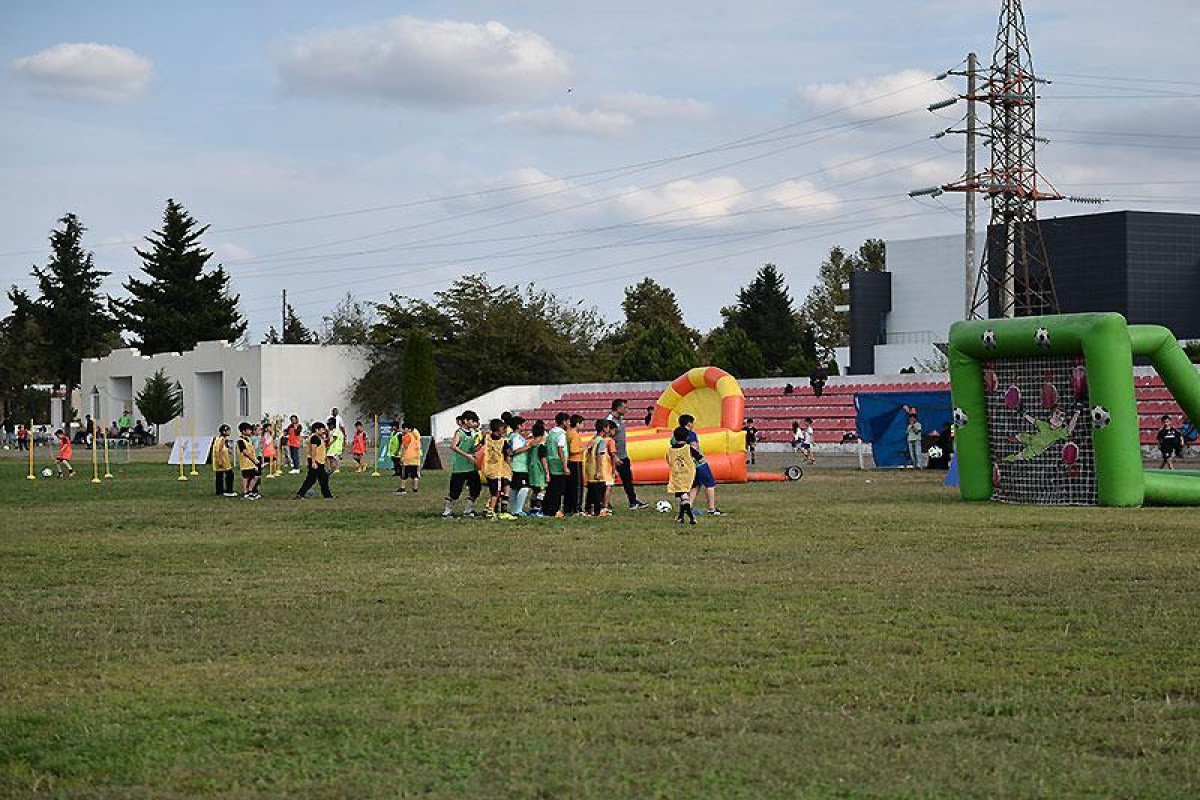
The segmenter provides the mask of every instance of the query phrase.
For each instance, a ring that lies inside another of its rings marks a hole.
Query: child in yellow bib
[[[696,474],[696,466],[703,456],[688,441],[688,430],[682,426],[675,429],[666,456],[669,472],[668,492],[674,494],[679,504],[677,522],[683,523],[686,518],[692,525],[696,523],[690,500],[690,493]]]

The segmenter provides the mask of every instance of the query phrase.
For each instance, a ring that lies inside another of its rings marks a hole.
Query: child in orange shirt
[[[367,447],[367,441],[366,434],[361,421],[355,422],[355,428],[351,448],[351,454],[357,466],[356,472],[363,472],[366,468],[364,461],[364,457]]]
[[[70,439],[61,428],[55,431],[59,446],[59,451],[56,459],[58,470],[58,477],[64,477],[64,472],[67,477],[75,477],[75,471],[70,462],[73,455],[73,448]]]

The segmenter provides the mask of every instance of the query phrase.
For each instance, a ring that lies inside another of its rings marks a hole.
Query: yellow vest
[[[419,431],[413,429],[411,433],[404,434],[402,438],[402,464],[408,466],[419,466],[421,455],[421,437]]]
[[[323,438],[317,437],[321,440],[319,445],[312,445],[310,436],[306,449],[307,458],[313,466],[324,465],[326,462],[326,446]]]
[[[503,454],[503,449],[507,441],[504,437],[495,440],[490,434],[484,437],[484,457],[483,468],[484,478],[489,480],[507,477],[506,463]]]
[[[690,446],[685,445],[677,447],[673,446],[668,448],[666,458],[670,472],[670,478],[668,484],[667,491],[671,493],[689,492],[694,481],[696,469]]]
[[[214,471],[227,471],[232,469],[232,463],[228,445],[224,437],[218,435],[214,440],[212,453],[213,467]]]
[[[238,450],[240,469],[245,470],[252,470],[257,468],[257,455],[253,441],[247,437],[240,437]]]

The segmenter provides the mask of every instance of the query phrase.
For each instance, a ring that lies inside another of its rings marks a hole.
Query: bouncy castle
[[[667,483],[668,467],[665,459],[672,433],[681,414],[693,415],[701,450],[717,481],[724,483],[744,483],[748,481],[778,481],[787,479],[784,475],[776,473],[749,472],[747,468],[746,435],[744,431],[745,401],[743,391],[735,378],[724,370],[712,366],[693,368],[672,382],[656,401],[649,426],[627,428],[627,447],[635,484]]]

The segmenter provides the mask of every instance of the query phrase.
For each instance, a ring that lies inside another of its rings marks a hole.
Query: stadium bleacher
[[[814,438],[818,444],[841,443],[845,434],[855,430],[854,396],[861,392],[949,391],[949,381],[928,381],[916,383],[832,383],[826,387],[822,397],[816,397],[809,386],[795,386],[793,394],[785,394],[783,385],[745,389],[746,413],[760,433],[760,441],[770,443],[790,443],[792,422],[813,418]],[[566,392],[556,399],[520,412],[526,419],[550,421],[559,411],[582,414],[589,421],[608,414],[612,399],[623,397],[629,401],[628,419],[640,423],[648,408],[653,406],[660,393],[656,391]],[[1142,445],[1156,444],[1155,434],[1162,414],[1170,414],[1179,425],[1182,411],[1157,375],[1135,377]]]

